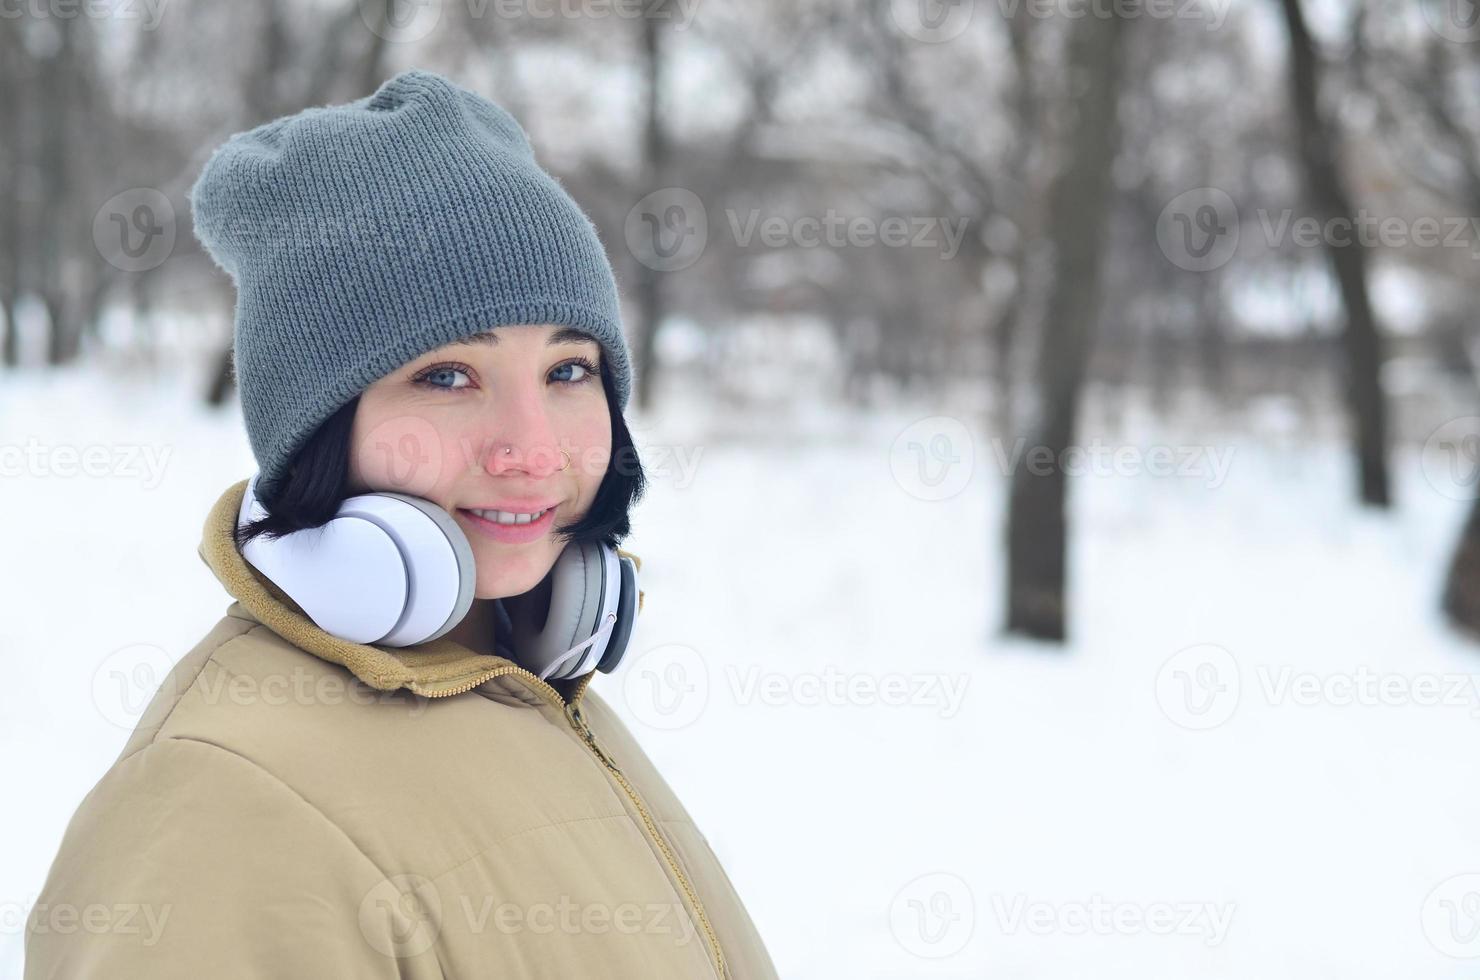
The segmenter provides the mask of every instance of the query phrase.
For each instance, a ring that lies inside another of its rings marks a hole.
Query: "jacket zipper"
[[[573,699],[564,712],[591,749],[609,770],[628,795],[639,812],[650,834],[658,846],[692,905],[701,926],[707,938],[719,978],[724,980],[728,975],[720,944],[697,894],[640,796],[622,772],[597,743],[592,731],[581,716],[578,702]]]
[[[579,682],[569,702],[565,701],[554,687],[530,671],[513,665],[505,665],[491,669],[469,681],[450,688],[430,688],[417,691],[425,697],[444,697],[464,693],[498,676],[518,675],[530,682],[533,689],[553,705],[559,707],[573,728],[626,793],[639,813],[647,830],[690,902],[704,934],[720,980],[726,980],[729,976],[720,943],[697,894],[643,800],[614,761],[600,748],[591,729],[580,714],[579,701],[595,672],[587,672]]]

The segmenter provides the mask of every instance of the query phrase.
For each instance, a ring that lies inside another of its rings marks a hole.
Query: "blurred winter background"
[[[524,122],[544,163],[594,217],[619,274],[640,387],[631,418],[653,481],[627,545],[644,558],[645,611],[623,670],[597,679],[713,842],[787,978],[1441,978],[1473,976],[1480,953],[1480,354],[1480,11],[1471,0],[745,0],[257,0],[8,0],[0,5],[0,597],[0,780],[7,787],[0,847],[0,976],[19,976],[25,923],[70,815],[117,754],[163,672],[214,624],[230,601],[194,552],[208,505],[252,468],[228,365],[233,289],[193,239],[186,192],[211,149],[228,135],[309,105],[349,101],[406,67],[431,67],[501,102]]]

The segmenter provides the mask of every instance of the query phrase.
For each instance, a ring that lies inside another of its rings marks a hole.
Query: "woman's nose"
[[[497,410],[496,423],[483,429],[486,450],[483,454],[484,468],[491,474],[524,473],[534,477],[544,477],[563,468],[564,457],[547,413],[537,398],[507,399]]]
[[[491,445],[484,468],[494,476],[517,473],[523,473],[535,477],[545,477],[564,468],[565,457],[558,446],[552,441],[536,444],[524,445],[495,440]]]

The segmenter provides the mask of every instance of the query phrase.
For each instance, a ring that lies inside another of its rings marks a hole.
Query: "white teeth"
[[[543,517],[545,510],[532,514],[522,513],[518,514],[510,512],[487,510],[470,509],[471,512],[487,520],[502,524],[526,524]]]

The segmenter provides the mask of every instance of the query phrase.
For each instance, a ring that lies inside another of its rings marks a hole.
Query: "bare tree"
[[[1480,65],[1480,52],[1472,45],[1454,44],[1429,31],[1419,34],[1417,44],[1404,32],[1385,33],[1363,9],[1354,26],[1354,73],[1361,87],[1374,95],[1382,143],[1410,185],[1448,204],[1461,214],[1480,214],[1480,116],[1471,97],[1475,72]],[[1461,530],[1451,556],[1440,599],[1441,608],[1454,625],[1480,635],[1480,503],[1477,499]],[[1459,313],[1465,328],[1451,321],[1437,325],[1435,341],[1445,347],[1444,364],[1473,378],[1475,373],[1465,334],[1473,341],[1475,330],[1465,311]],[[1468,258],[1457,264],[1456,275],[1473,279],[1473,263]]]
[[[19,364],[18,303],[23,284],[23,247],[27,205],[23,192],[23,162],[29,153],[28,138],[31,128],[28,120],[31,60],[18,30],[0,31],[0,88],[11,96],[0,100],[0,131],[6,135],[0,142],[0,192],[7,204],[0,216],[0,315],[4,316],[6,329],[0,361],[10,368]]]
[[[1022,460],[1012,473],[1007,521],[1007,630],[1038,638],[1062,641],[1066,635],[1067,556],[1066,475],[1058,462],[1074,443],[1081,390],[1099,304],[1103,241],[1113,192],[1112,163],[1118,152],[1120,128],[1117,116],[1125,17],[1084,16],[1071,28],[1067,65],[1071,106],[1064,165],[1052,182],[1048,205],[1048,301],[1041,325],[1028,445],[1054,461],[1043,467]]]
[[[30,93],[38,104],[31,109],[33,119],[39,116],[47,120],[36,147],[39,216],[46,216],[31,229],[36,241],[36,290],[48,315],[47,364],[58,365],[71,361],[78,352],[82,330],[74,290],[69,289],[68,275],[76,265],[75,221],[68,219],[77,187],[81,185],[77,156],[69,142],[75,128],[76,115],[82,108],[81,88],[86,84],[87,67],[80,51],[83,30],[78,17],[55,18],[44,28],[55,35],[55,45],[40,58],[35,88]]]
[[[662,35],[664,22],[671,14],[671,3],[665,1],[646,7],[640,20],[641,62],[645,78],[645,91],[643,115],[643,165],[649,186],[656,189],[666,186],[666,176],[670,170],[670,145],[665,132],[663,90],[666,77],[665,53]],[[651,407],[656,381],[656,344],[665,313],[663,278],[651,262],[638,262],[636,269],[636,292],[642,320],[633,343],[634,375],[638,379],[637,402],[643,410]]]
[[[1383,360],[1383,344],[1369,296],[1366,245],[1350,239],[1344,242],[1326,241],[1324,247],[1339,287],[1346,318],[1342,335],[1345,354],[1345,391],[1352,425],[1361,501],[1369,506],[1386,507],[1392,502],[1387,460],[1388,434],[1387,408],[1379,377]],[[1281,0],[1290,42],[1290,88],[1299,154],[1305,173],[1307,195],[1323,228],[1338,218],[1351,223],[1356,215],[1337,157],[1338,134],[1335,123],[1321,110],[1318,57],[1299,0]]]

